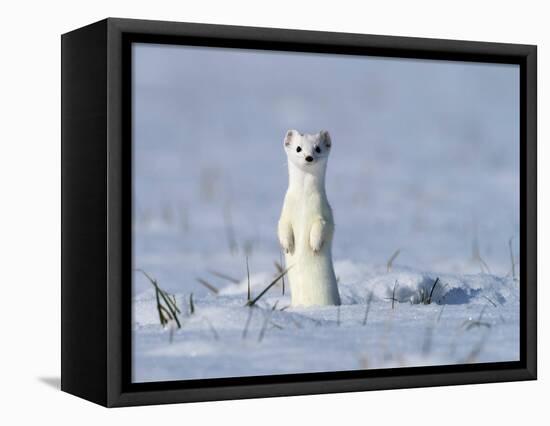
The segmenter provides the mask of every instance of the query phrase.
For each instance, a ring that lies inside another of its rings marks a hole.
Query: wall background
[[[544,329],[549,313],[542,308],[539,313],[539,381],[535,382],[285,398],[166,406],[108,411],[55,390],[59,380],[60,266],[60,34],[108,16],[305,29],[539,44],[539,193],[545,192],[550,175],[547,169],[549,151],[544,142],[548,136],[548,127],[544,120],[550,112],[548,92],[544,76],[550,74],[550,65],[546,51],[550,38],[542,3],[533,1],[515,2],[483,2],[390,1],[374,5],[343,0],[328,7],[320,2],[293,2],[285,0],[262,2],[204,0],[192,3],[122,1],[116,3],[99,0],[83,3],[63,1],[3,3],[0,12],[5,19],[0,31],[2,43],[2,65],[0,69],[0,105],[2,109],[0,187],[2,198],[0,224],[3,294],[0,321],[2,345],[0,368],[3,396],[0,418],[12,424],[55,421],[59,424],[107,424],[212,423],[279,424],[290,421],[332,425],[337,421],[361,422],[368,424],[407,422],[411,424],[461,424],[487,422],[511,424],[547,417],[544,394],[550,389],[550,380],[544,364],[550,338]],[[550,269],[543,263],[545,250],[549,249],[549,225],[539,220],[539,301],[548,298],[545,282],[550,278]],[[550,200],[539,197],[539,218],[549,217]]]

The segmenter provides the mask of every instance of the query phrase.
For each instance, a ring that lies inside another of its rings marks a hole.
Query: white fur
[[[295,130],[288,130],[284,143],[288,161],[289,183],[278,227],[279,241],[285,252],[286,267],[290,267],[288,274],[288,280],[290,284],[292,305],[297,306],[328,305],[340,305],[340,299],[332,261],[331,249],[334,230],[333,214],[326,195],[325,186],[326,165],[331,147],[331,141],[328,132],[324,131],[314,134],[301,134]],[[306,161],[306,157],[313,157],[311,162]],[[300,152],[296,152],[298,147],[302,148]],[[321,152],[316,151],[317,146]]]

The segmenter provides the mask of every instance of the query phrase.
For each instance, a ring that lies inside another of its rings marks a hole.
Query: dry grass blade
[[[482,258],[479,246],[479,241],[477,231],[477,226],[475,232],[474,237],[472,243],[472,260],[479,263],[480,267],[482,273],[491,273],[490,269],[486,262]]]
[[[247,280],[247,302],[250,302],[251,298],[251,293],[250,276],[248,259],[248,255],[246,258]]]
[[[431,289],[429,296],[425,302],[425,304],[431,304],[432,300],[432,298],[434,291],[436,287],[439,282],[439,277],[437,277]]]
[[[445,300],[446,296],[446,294],[443,294],[443,291],[450,285],[447,283],[442,287],[440,286],[439,294],[441,295],[438,300],[438,304],[442,304],[440,303]]]
[[[513,281],[514,280],[516,280],[515,261],[512,245],[513,237],[511,237],[508,242],[509,249],[510,255],[511,265],[512,271],[511,269]]]
[[[490,268],[489,267],[485,261],[479,255],[478,260],[483,267],[485,268],[487,273],[490,274],[491,272]]]
[[[175,297],[175,296],[170,297],[170,295],[159,288],[159,291],[161,296],[167,305],[170,310],[174,315],[174,319],[178,319],[176,313],[181,313],[179,309],[176,304]]]
[[[215,294],[219,294],[219,290],[214,286],[205,280],[201,278],[196,278],[197,281],[209,290]]]
[[[165,315],[168,317],[168,320],[172,320],[174,319],[171,313],[163,306],[162,305],[158,305],[158,307],[163,313]]]
[[[284,327],[276,323],[272,322],[271,321],[271,325],[276,328],[280,330],[284,329]]]
[[[465,326],[468,331],[474,328],[480,327],[491,328],[491,324],[486,322],[480,321],[468,321],[468,322]]]
[[[249,309],[249,312],[245,326],[243,330],[242,337],[244,339],[246,338],[251,321],[251,320],[253,313],[253,308]]]
[[[157,309],[159,316],[159,320],[162,326],[164,326],[168,321],[165,317],[163,312],[162,309],[162,305],[160,302],[159,293],[158,288],[155,288],[155,294]]]
[[[224,222],[226,234],[227,243],[231,254],[234,254],[238,252],[238,246],[235,234],[232,218],[230,206],[229,204],[226,204],[223,212]]]
[[[177,306],[176,299],[175,295],[168,295],[175,311],[178,313],[182,313],[181,312]]]
[[[387,272],[391,272],[394,260],[399,256],[401,249],[397,249],[392,255],[389,259],[387,263]]]
[[[477,320],[468,319],[463,322],[462,326],[468,331],[474,328],[477,328],[484,327],[488,329],[491,328],[491,324],[487,322],[482,321],[483,315],[487,307],[487,305],[485,305],[480,312],[480,313]]]
[[[212,270],[208,270],[208,272],[220,278],[228,281],[234,284],[238,284],[240,282],[239,280],[224,273],[218,271]]]
[[[174,335],[174,329],[175,328],[171,327],[169,329],[169,343],[171,344],[173,343]]]
[[[480,313],[478,317],[478,321],[481,321],[486,310],[487,306],[486,304],[481,310]]]
[[[442,307],[439,313],[437,318],[437,322],[439,323],[443,313],[444,309],[446,305],[442,305]]]
[[[472,349],[468,356],[465,358],[463,363],[471,363],[476,362],[477,359],[481,353],[486,343],[488,335],[488,331],[478,342]]]
[[[432,346],[433,334],[433,326],[428,325],[425,331],[424,338],[421,351],[423,356],[426,357],[430,354]]]
[[[277,273],[281,273],[285,270],[284,269],[279,262],[275,261],[274,264],[277,271]],[[282,279],[281,280],[282,294],[284,297],[285,293],[285,286],[284,275]]]
[[[282,273],[283,271],[283,260],[282,251],[280,251],[279,254],[280,258],[279,273]],[[285,281],[284,276],[283,274],[282,281],[282,294],[284,297],[285,293]]]
[[[489,298],[488,297],[484,295],[483,297],[488,301],[490,302],[492,306],[496,308],[497,306],[497,304]]]
[[[137,272],[141,272],[155,287],[158,287],[156,280],[153,278],[145,271],[142,269],[139,268],[135,269]]]
[[[151,283],[154,286],[157,305],[157,309],[159,313],[160,321],[163,326],[168,323],[168,320],[169,319],[173,319],[177,324],[178,328],[181,328],[181,324],[178,318],[177,314],[180,312],[175,303],[175,297],[172,301],[168,293],[167,293],[159,287],[157,281],[148,274],[142,269],[136,269],[136,271],[141,272]],[[165,312],[169,310],[169,314],[168,319],[165,317]],[[163,306],[160,299],[161,297],[166,306]]]
[[[203,318],[207,323],[212,333],[215,340],[219,340],[219,335],[216,330],[211,321],[205,316]]]
[[[370,309],[370,306],[372,302],[373,296],[373,292],[371,291],[370,290],[369,295],[366,304],[365,316],[364,317],[362,325],[365,326],[367,323],[369,313]]]
[[[396,287],[397,289],[398,284],[397,280],[396,280],[394,285],[392,293],[392,297],[390,298],[386,298],[386,300],[391,300],[392,302],[392,310],[394,309],[394,305],[396,301],[398,301],[395,297]]]
[[[190,293],[189,300],[190,313],[191,315],[195,313],[195,307],[193,299],[193,293]]]
[[[275,268],[277,269],[277,273],[280,273],[284,271],[284,269],[279,262],[275,261],[274,264]]]
[[[248,301],[247,304],[249,306],[254,306],[261,297],[273,286],[290,270],[292,266],[290,266],[284,271],[275,278],[258,296],[252,300]]]
[[[295,325],[298,329],[302,329],[303,327],[301,323],[296,319],[292,316],[289,317],[290,319]]]
[[[186,206],[181,206],[180,209],[180,225],[182,229],[184,232],[188,232],[190,228],[189,214],[188,210]]]
[[[271,318],[273,312],[276,308],[278,301],[276,301],[272,308],[266,313],[264,321],[262,328],[258,337],[258,342],[262,341],[265,335],[266,330]]]

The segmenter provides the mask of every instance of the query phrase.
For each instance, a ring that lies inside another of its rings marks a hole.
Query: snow
[[[422,289],[432,290],[435,275],[401,268],[389,273],[379,268],[370,269],[348,262],[335,264],[337,274],[350,278],[340,285],[344,305],[339,307],[291,308],[289,295],[283,296],[281,284],[272,287],[254,308],[245,306],[247,301],[246,278],[238,284],[229,284],[216,295],[211,293],[194,299],[194,314],[189,313],[189,293],[176,296],[178,306],[182,309],[182,329],[160,326],[153,290],[146,291],[134,299],[134,381],[153,381],[296,373],[463,363],[519,360],[519,310],[518,283],[510,277],[501,278],[485,274],[459,276],[453,275],[440,276],[441,286],[435,288],[432,304],[420,303],[419,294]],[[272,279],[274,274],[252,274],[252,296],[257,295]],[[391,299],[396,281],[398,285],[393,308]],[[350,284],[353,277],[358,279],[355,284]]]
[[[135,44],[134,49],[134,173],[133,264],[156,278],[161,288],[176,296],[182,328],[160,326],[152,285],[139,270],[133,273],[133,380],[138,381],[174,380],[477,362],[511,361],[519,359],[519,138],[519,70],[516,66],[488,64],[237,51]],[[286,308],[291,302],[277,284],[254,307],[246,338],[241,337],[250,312],[246,304],[246,260],[248,256],[253,296],[258,294],[274,277],[281,256],[276,237],[276,226],[288,180],[282,139],[289,127],[311,132],[326,128],[331,132],[333,147],[327,170],[327,193],[337,222],[332,250],[343,303],[342,307]],[[204,279],[220,290],[216,296],[196,280]],[[431,304],[418,303],[430,293],[437,277]],[[237,285],[212,273],[220,272],[236,279]],[[400,248],[389,273],[386,262]],[[188,313],[191,292],[196,312]],[[362,325],[371,294],[367,325]],[[270,315],[260,341],[265,315]]]

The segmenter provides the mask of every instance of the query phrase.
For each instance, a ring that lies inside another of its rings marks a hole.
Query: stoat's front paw
[[[314,254],[318,254],[321,250],[323,243],[323,242],[322,238],[320,238],[314,235],[312,235],[310,239],[310,245],[312,250]]]
[[[292,234],[290,235],[282,236],[281,235],[279,239],[282,247],[285,252],[286,253],[290,253],[291,255],[294,251],[294,239]]]

